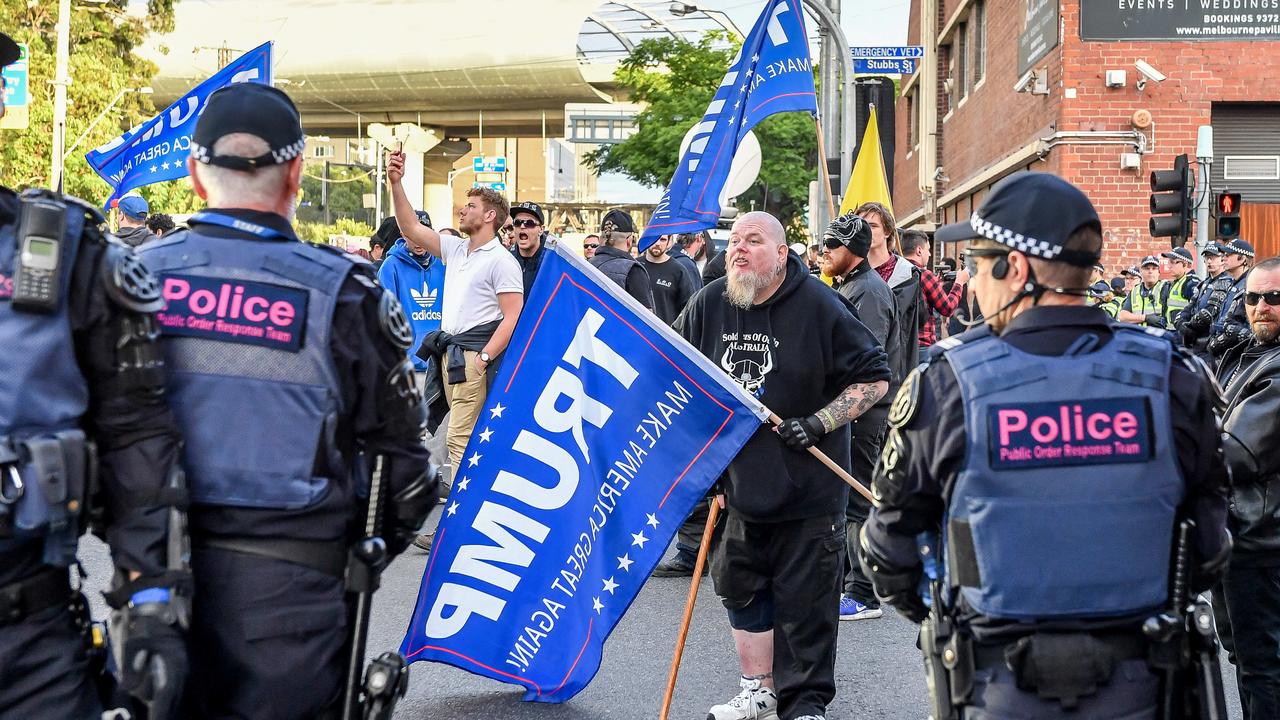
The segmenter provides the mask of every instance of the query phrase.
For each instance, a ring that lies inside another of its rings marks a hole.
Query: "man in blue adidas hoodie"
[[[416,371],[420,373],[427,369],[427,363],[416,355],[418,349],[426,335],[440,327],[444,288],[445,268],[441,261],[428,253],[415,254],[399,234],[395,218],[387,218],[379,229],[379,235],[388,225],[395,239],[378,273],[379,281],[396,296],[403,307],[412,327],[414,340],[408,352]],[[430,228],[430,219],[426,212],[419,212],[419,221]]]

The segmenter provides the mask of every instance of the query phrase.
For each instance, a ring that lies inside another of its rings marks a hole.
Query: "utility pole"
[[[920,17],[921,27],[920,37],[924,52],[918,84],[920,95],[919,111],[920,115],[919,128],[920,144],[918,181],[924,202],[924,221],[936,225],[937,215],[937,151],[938,83],[937,28],[938,0],[922,0]]]
[[[1196,273],[1204,278],[1207,273],[1203,252],[1209,245],[1209,206],[1212,201],[1210,184],[1211,168],[1213,161],[1213,129],[1211,125],[1198,126],[1196,155],[1197,159],[1197,199],[1195,207],[1196,231],[1195,245],[1197,250],[1196,256]]]
[[[65,139],[67,108],[67,89],[71,83],[69,75],[69,43],[71,0],[59,0],[59,14],[56,29],[57,36],[56,43],[55,77],[52,83],[55,89],[52,142],[50,188],[56,191],[61,191],[63,180],[63,162]]]

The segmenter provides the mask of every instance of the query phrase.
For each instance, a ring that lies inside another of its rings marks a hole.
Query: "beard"
[[[1268,316],[1263,318],[1258,318],[1251,322],[1251,328],[1258,343],[1265,345],[1274,343],[1280,334],[1280,324],[1277,324],[1276,317]]]
[[[757,292],[769,286],[777,277],[779,273],[785,271],[785,263],[778,266],[773,270],[759,273],[748,270],[737,270],[735,266],[730,267],[726,277],[727,284],[724,293],[724,297],[731,305],[743,309],[749,309],[753,304]]]

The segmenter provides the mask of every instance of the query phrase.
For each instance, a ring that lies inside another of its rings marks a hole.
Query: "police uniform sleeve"
[[[355,265],[339,293],[333,321],[332,350],[343,390],[343,406],[347,408],[346,427],[342,428],[369,457],[381,457],[388,499],[384,523],[389,550],[395,555],[404,550],[436,501],[439,485],[423,440],[426,418],[424,401],[417,388],[413,368],[406,351],[413,338],[408,321],[395,298],[377,283],[370,265]]]
[[[1229,487],[1230,479],[1224,459],[1220,419],[1221,400],[1219,391],[1207,367],[1192,355],[1179,353],[1174,359],[1170,372],[1170,392],[1173,414],[1173,439],[1178,464],[1188,484],[1180,515],[1196,521],[1195,548],[1198,561],[1193,573],[1193,591],[1208,590],[1219,578],[1230,556],[1231,541],[1227,529]]]
[[[160,306],[159,287],[131,249],[119,244],[108,244],[97,228],[88,224],[74,272],[70,307],[77,352],[90,389],[89,429],[99,451],[102,509],[102,526],[117,569],[140,573],[138,586],[170,585],[163,576],[173,568],[170,542],[171,508],[186,508],[186,494],[179,467],[180,436],[166,397],[166,377],[154,314]]]

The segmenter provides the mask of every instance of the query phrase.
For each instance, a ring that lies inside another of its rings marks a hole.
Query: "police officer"
[[[1252,338],[1252,333],[1243,302],[1247,281],[1255,256],[1255,250],[1251,243],[1240,237],[1227,243],[1219,244],[1224,256],[1224,270],[1223,277],[1231,279],[1231,284],[1225,295],[1221,310],[1210,327],[1207,348],[1213,357],[1220,358],[1232,347]]]
[[[1169,260],[1172,278],[1160,280],[1156,287],[1156,294],[1159,299],[1159,305],[1163,312],[1166,328],[1174,329],[1179,316],[1195,296],[1199,286],[1199,278],[1192,272],[1194,261],[1190,251],[1183,247],[1179,247],[1167,252],[1161,252],[1161,257]]]
[[[1120,321],[1163,328],[1165,321],[1158,291],[1160,264],[1155,256],[1149,255],[1142,260],[1140,272],[1140,281],[1133,286],[1123,301],[1117,317]]]
[[[879,596],[922,627],[921,646],[929,652],[936,718],[1151,718],[1157,703],[1158,677],[1149,667],[1141,625],[1167,605],[1174,523],[1188,517],[1198,524],[1190,540],[1191,593],[1209,588],[1228,558],[1225,475],[1214,413],[1216,393],[1203,365],[1181,354],[1164,332],[1111,322],[1099,309],[1084,306],[1085,287],[1102,247],[1100,220],[1086,195],[1049,173],[1018,173],[998,183],[969,222],[939,229],[938,241],[972,240],[967,259],[988,325],[940,343],[938,353],[911,374],[891,409],[889,433],[873,483],[879,502],[860,537],[860,559]],[[943,575],[931,588],[932,612],[918,594],[923,569],[917,535],[941,532]]]
[[[338,711],[352,619],[343,582],[350,544],[366,523],[360,499],[369,493],[370,467],[382,467],[379,497],[386,497],[383,532],[391,555],[404,551],[436,499],[437,487],[421,437],[425,415],[407,354],[412,334],[398,302],[378,284],[371,265],[352,254],[299,241],[290,223],[301,176],[304,138],[298,113],[289,96],[269,86],[246,82],[212,93],[195,128],[188,165],[194,190],[210,207],[190,217],[188,228],[144,247],[144,258],[160,274],[167,306],[160,323],[174,409],[185,437],[182,459],[191,487],[192,568],[195,588],[189,648],[193,673],[184,704],[187,718],[317,718]]]
[[[589,262],[647,308],[653,309],[652,290],[647,272],[641,264],[630,255],[630,250],[636,239],[636,228],[630,214],[616,208],[607,212],[602,221],[601,234],[601,244]]]
[[[180,509],[187,501],[177,465],[179,438],[164,397],[165,369],[155,338],[155,313],[161,306],[158,284],[128,248],[103,234],[104,218],[90,205],[46,191],[28,190],[20,196],[0,186],[0,440],[0,718],[99,718],[105,647],[96,642],[75,568],[78,538],[92,519],[95,531],[109,541],[116,573],[108,596],[120,633],[115,639],[123,687],[150,704],[151,717],[173,717],[187,667],[181,627],[190,581],[181,560],[183,535]],[[10,37],[0,33],[0,69],[18,59],[18,48]]]
[[[1198,286],[1196,296],[1190,304],[1179,313],[1176,326],[1181,335],[1184,346],[1203,360],[1211,363],[1212,357],[1207,348],[1213,323],[1223,311],[1234,280],[1224,272],[1224,256],[1220,244],[1211,242],[1202,252],[1207,266],[1207,279]]]

